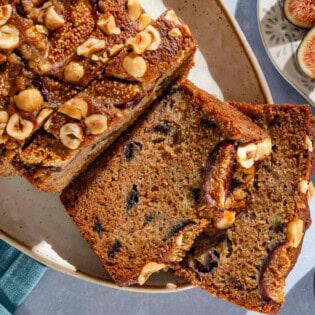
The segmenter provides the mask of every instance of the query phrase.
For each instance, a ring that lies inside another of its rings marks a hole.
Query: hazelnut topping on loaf
[[[218,218],[222,212],[221,200],[230,195],[229,185],[225,184],[232,179],[239,149],[244,150],[249,144],[258,146],[270,140],[267,134],[233,107],[198,89],[188,81],[176,86],[137,121],[134,127],[127,132],[63,191],[61,199],[68,213],[83,235],[118,285],[143,284],[151,274],[181,260],[193,241],[209,222],[209,212],[204,215],[205,219],[198,217],[200,211],[204,213],[206,208],[218,209]],[[209,167],[209,156],[217,164]],[[257,152],[253,153],[248,159],[257,159]],[[216,184],[216,177],[220,185],[222,180],[224,187]],[[270,152],[266,152],[260,156],[265,157]]]
[[[60,191],[108,146],[118,137],[120,133],[130,125],[156,97],[162,93],[173,80],[180,76],[185,76],[192,65],[192,59],[196,48],[196,44],[186,25],[176,17],[174,11],[168,10],[155,21],[148,18],[138,6],[133,7],[137,1],[124,1],[124,7],[130,20],[138,22],[130,24],[137,28],[133,36],[124,41],[123,30],[128,26],[116,25],[122,28],[121,33],[116,30],[123,41],[121,46],[117,47],[117,41],[109,40],[106,45],[112,45],[111,50],[115,48],[111,58],[102,75],[93,81],[84,89],[59,107],[58,111],[51,115],[40,131],[34,138],[14,160],[14,164],[19,173],[26,177],[36,188],[47,191]],[[107,27],[100,22],[95,26],[107,31]],[[84,59],[94,59],[92,54],[83,55]],[[108,4],[98,4],[104,11]]]
[[[259,126],[268,132],[272,140],[272,154],[265,159],[256,163],[254,167],[254,175],[250,185],[246,187],[247,199],[243,211],[237,213],[232,219],[228,212],[225,216],[225,221],[230,221],[225,230],[220,230],[215,227],[215,219],[211,224],[195,242],[190,251],[181,263],[177,265],[176,273],[218,297],[227,300],[245,308],[264,313],[273,314],[278,312],[284,301],[284,292],[285,280],[296,261],[301,249],[304,234],[311,222],[308,203],[313,192],[313,186],[310,181],[313,146],[310,138],[311,132],[311,112],[309,106],[295,105],[267,105],[255,106],[247,104],[233,103],[233,106],[247,115]],[[238,181],[234,181],[231,187],[238,187],[244,185]]]

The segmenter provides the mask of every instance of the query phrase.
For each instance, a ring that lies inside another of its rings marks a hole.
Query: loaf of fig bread
[[[212,213],[220,217],[228,188],[235,172],[232,162],[225,163],[224,156],[233,161],[237,159],[247,167],[251,167],[255,160],[266,157],[271,149],[269,136],[244,115],[233,107],[200,90],[187,81],[175,86],[159,100],[120,138],[64,190],[61,196],[61,200],[70,216],[86,240],[98,256],[116,283],[120,285],[143,284],[151,274],[167,267],[171,264],[180,261],[196,237],[206,226]],[[247,156],[243,152],[252,145],[261,148]],[[224,187],[223,191],[218,184],[223,181]],[[210,168],[210,160],[215,162]],[[218,146],[223,149],[218,151]]]
[[[75,0],[35,1],[27,0],[25,1],[2,1],[0,7],[0,61],[1,65],[0,74],[1,101],[0,108],[1,139],[0,144],[0,176],[12,175],[15,171],[10,162],[29,141],[52,113],[86,86],[90,81],[98,77],[112,58],[124,45],[127,38],[136,35],[138,28],[144,26],[129,13],[132,7],[127,0],[117,0],[93,2],[86,0]],[[140,15],[140,22],[143,11],[137,1],[133,1]],[[118,28],[115,22],[120,23]]]
[[[301,249],[303,237],[311,222],[308,204],[314,189],[310,181],[313,146],[311,139],[311,122],[312,116],[309,106],[291,105],[268,105],[254,106],[249,104],[233,103],[233,106],[247,115],[258,125],[263,129],[268,132],[272,140],[272,154],[265,159],[256,163],[253,169],[251,184],[246,187],[247,195],[246,204],[242,211],[232,209],[226,210],[222,219],[214,220],[199,238],[194,243],[190,251],[181,263],[177,265],[176,273],[194,284],[208,291],[213,295],[248,309],[268,314],[274,314],[278,312],[284,300],[285,279],[295,264]],[[236,189],[244,184],[236,180],[231,184],[231,189]]]
[[[20,174],[24,176],[38,189],[48,191],[60,191],[108,146],[118,137],[121,132],[134,122],[137,118],[152,101],[166,89],[173,80],[180,76],[186,76],[193,62],[192,60],[196,49],[196,43],[187,26],[178,18],[173,10],[168,10],[155,21],[147,20],[144,29],[126,40],[117,55],[113,57],[105,68],[104,73],[91,82],[87,87],[59,107],[59,110],[52,114],[43,127],[32,140],[14,160],[14,165]],[[130,19],[138,21],[138,27],[143,21],[143,14],[141,10],[134,16],[134,6],[137,1],[125,1],[128,14]],[[95,55],[88,54],[90,59]]]

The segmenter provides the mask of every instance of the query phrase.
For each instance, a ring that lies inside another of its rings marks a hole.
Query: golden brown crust
[[[228,103],[220,101],[218,98],[203,91],[201,92],[191,81],[186,80],[182,84],[183,89],[190,93],[199,100],[203,110],[207,115],[211,116],[214,121],[225,133],[226,137],[230,138],[240,143],[244,143],[257,142],[265,139],[269,137],[267,132],[260,128],[255,124],[246,116],[240,111],[235,108]]]

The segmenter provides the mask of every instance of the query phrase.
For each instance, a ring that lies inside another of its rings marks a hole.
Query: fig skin
[[[261,272],[260,281],[259,281],[262,298],[267,302],[270,303],[282,304],[284,301],[284,297],[285,279],[289,272],[291,267],[291,262],[287,252],[288,248],[287,242],[283,242],[275,246],[275,247],[269,255],[262,268]]]
[[[314,80],[315,76],[315,56],[314,52],[315,46],[315,27],[313,27],[304,38],[301,43],[298,49],[297,54],[297,62],[301,71],[306,75]]]
[[[205,179],[203,186],[203,197],[206,202],[217,209],[223,210],[225,201],[230,190],[236,162],[236,148],[233,142],[229,141],[224,141],[217,145],[214,149],[210,154],[207,162]]]
[[[313,0],[284,0],[284,14],[288,21],[298,27],[309,29],[315,26],[315,4]]]

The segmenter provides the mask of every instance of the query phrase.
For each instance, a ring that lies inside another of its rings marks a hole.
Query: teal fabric
[[[46,267],[37,262],[0,240],[0,315],[7,315],[12,314],[23,301],[36,285],[46,270]]]

